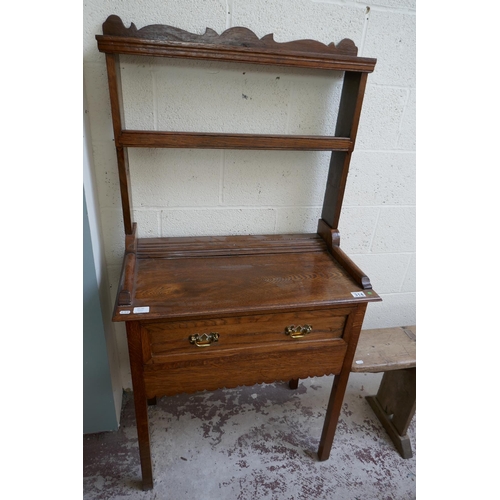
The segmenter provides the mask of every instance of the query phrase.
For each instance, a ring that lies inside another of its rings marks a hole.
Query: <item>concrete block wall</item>
[[[101,23],[111,14],[118,14],[127,26],[133,21],[138,28],[151,24],[169,24],[200,35],[208,26],[219,33],[232,26],[247,26],[260,37],[272,32],[278,42],[311,37],[326,43],[351,37],[359,48],[359,55],[378,58],[375,72],[370,74],[340,222],[341,246],[368,275],[384,302],[369,305],[364,328],[372,328],[416,323],[415,166],[416,149],[415,108],[415,0],[378,0],[371,2],[332,0],[171,0],[167,2],[158,0],[87,0],[84,4],[84,76],[108,272],[114,301],[124,247],[120,200],[104,56],[97,51],[95,34],[101,33]],[[133,149],[129,151],[133,191],[134,215],[141,237],[194,235],[259,234],[315,232],[322,205],[329,155],[322,152],[293,152]],[[158,130],[213,131],[306,134],[330,134],[334,129],[342,74],[313,73],[292,69],[182,61],[154,58],[122,58],[126,127]],[[119,324],[117,330],[124,387],[131,387],[124,329]]]

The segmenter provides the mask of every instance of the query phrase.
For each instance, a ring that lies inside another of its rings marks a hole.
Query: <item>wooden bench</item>
[[[379,389],[375,396],[366,396],[367,400],[403,458],[411,458],[413,455],[407,430],[415,413],[416,405],[416,325],[402,327],[362,330],[353,362],[351,372],[364,373],[384,373]]]

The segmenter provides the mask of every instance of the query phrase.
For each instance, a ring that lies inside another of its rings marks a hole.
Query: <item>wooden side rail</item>
[[[340,232],[336,229],[332,229],[322,218],[318,222],[318,233],[325,242],[329,251],[344,269],[348,272],[358,285],[364,289],[373,289],[369,278],[348,256],[340,247]]]
[[[120,306],[132,304],[132,298],[134,294],[135,277],[136,263],[136,254],[132,253],[127,253],[124,258],[123,271],[123,280],[121,284],[121,289],[119,293],[118,304]]]
[[[119,291],[117,300],[118,306],[131,305],[134,294],[136,277],[137,265],[136,266],[138,241],[137,236],[137,224],[133,222],[132,233],[126,236],[125,241],[125,254],[123,262],[121,277],[119,285]]]
[[[336,259],[351,275],[355,280],[358,285],[365,289],[371,289],[372,287],[369,277],[355,264],[339,246],[332,246],[332,254]]]

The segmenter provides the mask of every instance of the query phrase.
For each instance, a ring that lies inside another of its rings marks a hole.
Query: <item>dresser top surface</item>
[[[131,305],[116,308],[114,320],[123,321],[135,319],[168,319],[188,317],[201,317],[268,312],[282,312],[293,309],[318,308],[380,300],[374,290],[363,290],[326,250],[289,253],[238,255],[216,255],[209,257],[149,258],[138,258],[135,291]]]

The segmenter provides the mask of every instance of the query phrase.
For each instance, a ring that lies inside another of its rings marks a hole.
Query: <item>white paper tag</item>
[[[365,293],[361,291],[357,292],[351,292],[352,296],[355,297],[366,297]]]
[[[135,314],[145,313],[149,313],[150,309],[149,305],[144,307],[134,307],[133,312]]]
[[[357,364],[359,365],[364,363],[363,360],[357,360],[356,363]]]
[[[123,310],[119,312],[119,314],[126,315],[126,314],[130,314],[132,312],[129,310]]]

